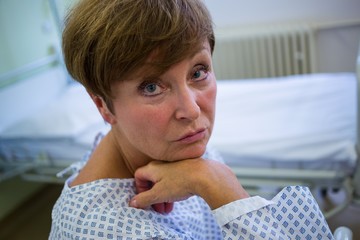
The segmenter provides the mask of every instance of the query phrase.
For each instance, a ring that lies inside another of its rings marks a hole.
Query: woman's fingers
[[[162,213],[169,213],[173,208],[174,202],[186,199],[192,195],[185,191],[184,192],[183,184],[183,178],[178,175],[178,170],[183,171],[175,168],[175,163],[153,162],[139,169],[135,173],[135,181],[137,192],[138,193],[130,202],[130,206],[138,208],[145,208],[152,206],[155,211]]]
[[[173,202],[169,203],[165,202],[163,203],[161,203],[153,204],[152,207],[156,212],[164,214],[170,213],[172,211],[174,204]]]
[[[134,207],[136,207],[131,205],[134,204],[139,208],[146,208],[150,206],[157,212],[159,213],[166,214],[171,212],[173,208],[174,203],[172,202],[159,202],[159,199],[150,197],[153,196],[151,191],[148,195],[137,197],[141,199],[138,203],[137,200],[138,199],[134,199],[130,202],[130,206]],[[147,174],[147,170],[151,171],[150,169],[144,168],[136,173],[135,178],[135,182],[138,195],[139,194],[148,191],[152,188],[154,184],[150,179],[154,179],[151,176]],[[157,193],[153,193],[156,194],[157,196]]]
[[[233,201],[240,199],[249,197],[248,193],[245,191],[236,177],[229,167],[224,164],[215,161],[200,159],[188,159],[169,163],[157,161],[152,162],[136,171],[135,176],[135,182],[137,187],[138,193],[130,202],[130,206],[138,208],[146,208],[153,205],[155,210],[163,213],[171,210],[173,206],[165,204],[186,199],[193,195],[197,195],[201,197],[207,202],[211,209],[214,209]]]
[[[167,206],[163,203],[173,202],[167,200],[169,199],[164,197],[166,196],[161,193],[162,192],[157,191],[158,188],[156,183],[155,183],[152,188],[149,189],[145,191],[138,191],[138,193],[130,202],[130,206],[132,207],[144,209],[150,207],[150,206],[154,206],[154,210],[161,213],[168,213],[169,209],[170,211],[172,210],[172,206],[171,205]],[[143,190],[145,189],[144,187]]]

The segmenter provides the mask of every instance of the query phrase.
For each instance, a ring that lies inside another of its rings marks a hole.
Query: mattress
[[[357,103],[356,92],[357,86],[355,73],[337,73],[335,74],[318,74],[293,76],[270,79],[264,79],[233,81],[223,81],[218,85],[217,108],[214,131],[210,143],[220,151],[228,165],[238,167],[277,168],[320,169],[324,170],[333,169],[343,169],[348,172],[352,172],[357,159],[355,148],[356,140],[356,113]]]
[[[8,127],[0,133],[0,161],[10,163],[19,163],[33,161],[43,159],[52,165],[57,166],[66,166],[74,162],[82,159],[92,148],[95,137],[99,134],[106,134],[111,127],[103,121],[94,104],[84,88],[80,85],[76,83],[68,85],[59,96],[59,97],[50,101],[44,107],[20,120]]]
[[[215,127],[209,144],[217,149],[222,155],[225,161],[231,166],[277,167],[325,169],[344,169],[349,172],[354,167],[356,160],[355,146],[356,138],[356,76],[351,73],[339,73],[337,74],[316,74],[268,79],[244,80],[224,80],[218,81],[218,88]],[[48,159],[52,165],[61,166],[66,166],[75,161],[79,161],[92,148],[95,137],[100,133],[105,134],[110,128],[103,120],[83,87],[77,84],[70,84],[58,98],[48,102],[44,107],[0,131],[0,161],[14,163],[34,161],[38,159]]]

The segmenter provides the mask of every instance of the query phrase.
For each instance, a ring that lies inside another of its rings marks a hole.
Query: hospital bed
[[[228,165],[232,168],[245,188],[252,194],[257,194],[268,197],[286,185],[308,185],[313,191],[320,190],[324,193],[334,190],[346,192],[346,201],[325,213],[325,217],[331,217],[353,202],[359,201],[360,186],[357,142],[359,133],[357,117],[358,107],[358,78],[355,73],[320,73],[263,79],[218,80],[217,112],[213,134],[209,144],[219,151]],[[63,171],[76,162],[83,160],[93,147],[96,137],[107,132],[110,128],[101,118],[90,98],[82,86],[70,81],[62,65],[58,63],[53,65],[45,71],[36,71],[22,79],[0,88],[0,109],[1,113],[0,126],[0,181],[19,175],[30,181],[57,182],[62,183],[71,171]]]
[[[214,146],[219,150],[225,161],[234,171],[241,182],[249,192],[270,197],[286,185],[305,185],[324,195],[332,191],[344,191],[346,198],[343,203],[330,210],[325,212],[326,217],[330,217],[342,210],[354,199],[354,188],[360,183],[353,178],[359,172],[358,157],[356,150],[357,137],[356,133],[357,125],[357,79],[355,73],[335,73],[331,74],[315,74],[281,77],[270,79],[256,79],[237,81],[232,80],[219,82],[217,100],[218,104],[214,130],[210,145]]]
[[[346,194],[346,201],[325,213],[325,217],[330,217],[343,209],[352,202],[359,201],[359,171],[357,141],[357,106],[358,89],[357,78],[354,73],[323,73],[262,79],[218,80],[217,112],[213,135],[209,144],[219,151],[227,164],[232,168],[245,188],[252,194],[270,196],[285,185],[307,185],[313,190],[343,190]],[[81,159],[90,152],[99,133],[105,134],[110,128],[101,118],[83,86],[69,81],[66,73],[60,63],[49,69],[39,72],[0,89],[1,108],[0,131],[0,181],[19,175],[30,181],[57,182],[62,183],[71,171],[62,171]]]
[[[28,180],[50,182],[63,182],[64,178],[57,178],[56,173],[75,162],[81,160],[92,147],[95,135],[101,132],[106,133],[109,129],[100,116],[83,87],[69,80],[68,76],[61,64],[57,62],[54,67],[49,68],[45,71],[36,71],[41,66],[35,66],[35,74],[20,80],[15,83],[0,89],[0,110],[2,114],[0,121],[0,181],[19,175]]]
[[[324,191],[331,190],[345,190],[347,197],[343,204],[326,213],[328,217],[340,211],[350,203],[358,193],[359,180],[354,178],[359,175],[358,156],[355,149],[357,138],[356,134],[357,82],[355,73],[335,73],[331,74],[319,74],[299,75],[266,79],[218,80],[217,112],[213,134],[209,144],[219,151],[227,164],[232,167],[242,184],[253,194],[258,194],[268,197],[280,188],[287,185],[306,185],[313,189]],[[0,181],[19,174],[27,180],[51,182],[63,182],[66,174],[59,178],[56,174],[84,157],[92,148],[96,136],[100,133],[106,134],[110,127],[103,121],[82,85],[68,82],[66,73],[60,65],[55,67],[0,90],[1,105],[0,148]],[[28,91],[30,85],[39,87],[32,90]],[[16,95],[17,102],[13,100]]]

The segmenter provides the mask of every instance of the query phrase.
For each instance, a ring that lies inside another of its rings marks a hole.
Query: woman
[[[105,121],[111,124],[111,130],[102,140],[79,173],[67,179],[62,193],[54,207],[52,215],[53,220],[50,239],[242,239],[285,239],[325,237],[331,240],[332,236],[322,215],[308,190],[300,187],[288,187],[271,202],[259,197],[249,197],[229,168],[218,160],[216,154],[206,150],[214,122],[216,90],[216,83],[211,57],[215,44],[211,18],[201,0],[82,0],[71,12],[67,19],[63,35],[63,48],[66,66],[70,74],[86,88]],[[297,199],[313,212],[309,216],[298,210],[287,199]]]

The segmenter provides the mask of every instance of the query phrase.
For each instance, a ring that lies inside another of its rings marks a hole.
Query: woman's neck
[[[125,157],[117,140],[114,134],[112,129],[101,141],[95,149],[84,167],[79,174],[70,185],[73,186],[93,181],[100,179],[109,178],[117,178],[121,179],[128,178],[133,178],[136,167],[129,159]]]

